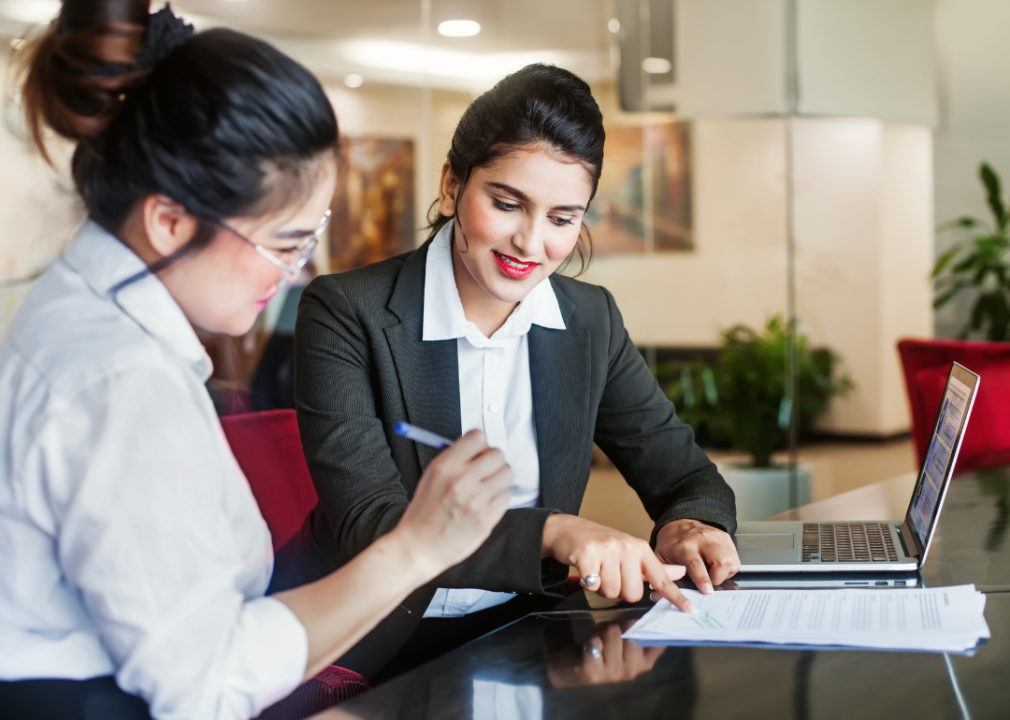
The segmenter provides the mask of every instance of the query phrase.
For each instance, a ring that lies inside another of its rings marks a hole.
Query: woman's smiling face
[[[579,238],[583,217],[593,190],[591,175],[584,165],[553,152],[545,146],[536,145],[518,149],[472,171],[458,203],[459,186],[446,165],[443,169],[439,209],[444,216],[455,216],[453,261],[458,290],[468,318],[473,320],[469,306],[486,305],[492,299],[508,306],[507,310],[526,297],[536,285],[553,273],[572,252]]]

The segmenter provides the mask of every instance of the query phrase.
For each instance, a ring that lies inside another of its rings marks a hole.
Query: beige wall
[[[774,120],[741,121],[706,121],[693,123],[693,146],[695,251],[646,255],[598,255],[582,279],[608,287],[614,294],[633,340],[640,345],[714,345],[720,330],[739,322],[760,326],[768,316],[786,311],[786,279],[784,173],[781,123]]]
[[[12,134],[4,124],[0,124],[0,282],[22,277],[42,267],[63,249],[81,215],[81,209],[66,168],[69,155],[68,144],[56,142],[52,144],[53,155],[62,171],[55,171],[44,163],[39,155]],[[13,288],[0,287],[0,342],[4,338],[17,310],[30,286],[20,285]],[[8,57],[0,51],[0,97],[5,113],[8,108]]]
[[[835,402],[824,424],[825,431],[885,435],[906,431],[910,423],[895,343],[903,336],[931,336],[932,318],[927,277],[932,258],[931,138],[929,129],[862,119],[808,120],[795,121],[797,296],[801,327],[816,345],[826,345],[840,354],[858,389],[850,397]],[[632,338],[641,345],[711,345],[718,342],[719,331],[739,322],[759,327],[770,315],[786,312],[786,230],[784,122],[779,119],[697,120],[693,124],[694,212],[696,247],[695,252],[598,257],[583,279],[609,287],[622,310]]]
[[[796,182],[797,298],[802,328],[817,345],[826,345],[840,354],[858,389],[849,397],[834,402],[822,426],[834,432],[889,435],[909,429],[907,402],[895,345],[904,336],[930,337],[932,317],[928,276],[932,258],[931,138],[929,128],[886,124],[875,120],[849,119],[845,120],[801,120],[796,122]]]
[[[1005,199],[1010,182],[1010,46],[1006,39],[1006,28],[1010,26],[1010,3],[1005,0],[935,0],[940,112],[940,122],[935,135],[936,176],[935,189],[935,222],[940,223],[965,214],[989,220],[984,195],[977,177],[978,164],[987,159],[1003,177]],[[968,316],[972,300],[965,298],[937,312],[936,334],[948,337],[957,335]],[[942,253],[955,237],[946,234],[937,238],[937,250]]]

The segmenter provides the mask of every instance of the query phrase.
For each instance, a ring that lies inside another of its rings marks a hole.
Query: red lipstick
[[[504,274],[513,279],[522,279],[528,276],[535,270],[539,263],[533,262],[524,262],[510,256],[494,251],[493,252],[494,258]]]

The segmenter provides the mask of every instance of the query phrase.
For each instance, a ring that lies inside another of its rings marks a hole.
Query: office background
[[[834,351],[854,388],[833,399],[804,443],[800,459],[813,467],[812,500],[913,469],[908,404],[895,345],[901,337],[955,337],[972,307],[967,295],[934,313],[930,269],[956,235],[938,232],[938,224],[963,215],[988,216],[977,172],[982,160],[1010,175],[1010,51],[1002,35],[1010,20],[1010,5],[1000,0],[375,0],[187,0],[172,7],[200,29],[223,24],[263,37],[299,59],[322,79],[338,115],[350,159],[335,208],[334,236],[315,258],[318,272],[335,271],[402,251],[425,238],[421,228],[455,124],[469,102],[503,75],[532,61],[554,62],[589,80],[604,112],[608,132],[607,171],[593,226],[599,253],[583,278],[613,291],[634,340],[653,361],[717,349],[723,331],[740,323],[759,330],[771,316],[795,314],[812,347]],[[4,72],[0,159],[0,340],[37,273],[57,256],[82,214],[65,169],[70,150],[54,139],[55,171],[24,143],[16,81]],[[249,336],[232,343],[210,338],[229,359],[218,368],[228,388],[246,390],[282,311],[280,299]],[[56,0],[0,0],[0,51],[6,64],[59,9]],[[643,516],[603,462],[596,472],[583,512],[626,513],[624,519],[601,518],[637,532]],[[443,20],[476,20],[481,32],[468,38],[439,33]],[[795,293],[790,305],[790,263]]]

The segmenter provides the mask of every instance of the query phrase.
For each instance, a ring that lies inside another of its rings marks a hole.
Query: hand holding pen
[[[454,443],[450,440],[433,432],[418,427],[405,422],[398,422],[393,430],[399,435],[415,442],[440,450],[449,447]]]
[[[407,426],[401,432],[401,422],[397,427],[397,433],[411,432],[415,440],[444,450],[428,465],[400,522],[402,528],[413,535],[419,548],[425,548],[424,559],[431,562],[428,575],[432,578],[470,556],[484,542],[501,519],[508,507],[512,473],[505,463],[502,452],[488,446],[484,434],[476,430],[469,432],[454,443],[433,433]]]

